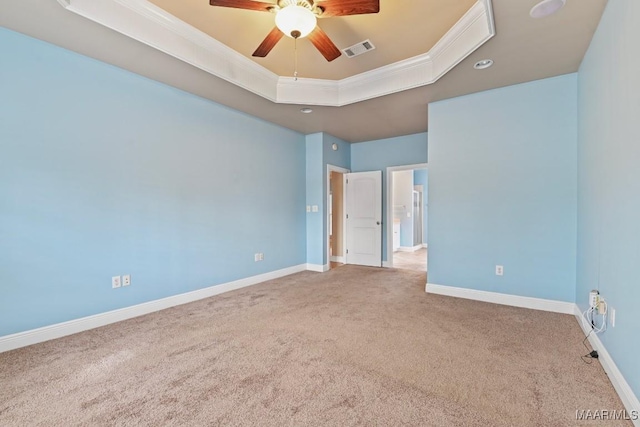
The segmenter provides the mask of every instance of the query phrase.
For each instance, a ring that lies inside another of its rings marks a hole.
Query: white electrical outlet
[[[260,261],[263,261],[264,259],[264,254],[262,253],[258,254],[260,255]]]
[[[596,308],[599,302],[599,291],[597,290],[591,290],[589,296],[589,306],[593,308]]]
[[[312,206],[308,205],[306,207],[306,212],[309,213],[311,212],[311,207]]]
[[[112,279],[112,288],[120,288],[121,286],[121,277],[119,276],[113,276]]]
[[[260,253],[255,253],[254,256],[254,261],[256,262],[260,261]]]
[[[503,276],[504,272],[504,267],[501,265],[496,265],[495,270],[495,274],[498,276]]]
[[[129,275],[125,275],[123,276],[122,277],[122,286],[130,286],[131,284],[131,276]]]
[[[613,308],[611,308],[610,311],[610,319],[611,327],[615,327],[616,317],[616,310]]]
[[[319,208],[318,205],[312,205],[312,212],[319,212]]]

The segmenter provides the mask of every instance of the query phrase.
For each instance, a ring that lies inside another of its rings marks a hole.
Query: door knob
[[[377,221],[376,224],[379,225],[382,223],[379,221]]]

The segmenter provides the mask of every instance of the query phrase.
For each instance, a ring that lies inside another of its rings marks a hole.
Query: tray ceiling
[[[338,80],[368,71],[428,52],[461,17],[475,4],[477,0],[457,0],[453,1],[431,0],[381,0],[381,11],[377,14],[318,19],[318,24],[331,38],[340,50],[369,38],[377,49],[355,58],[348,58],[344,55],[329,64],[311,44],[308,39],[298,40],[298,75],[307,78]],[[154,4],[280,76],[292,76],[294,69],[294,40],[285,36],[266,58],[252,58],[252,53],[273,27],[275,15],[261,12],[210,6],[208,0],[148,0]]]
[[[155,48],[73,13],[61,6],[57,0],[10,0],[3,2],[0,25],[127,70],[268,121],[304,133],[325,132],[351,142],[372,140],[428,131],[428,104],[431,102],[577,71],[608,0],[569,0],[564,8],[557,14],[544,19],[532,19],[528,12],[539,0],[492,0],[496,35],[433,84],[415,88],[341,107],[313,107],[313,114],[301,114],[299,105],[275,103]],[[489,70],[473,70],[473,63],[484,58],[492,58],[496,63]],[[389,0],[381,0],[381,8],[386,4]],[[86,0],[70,0],[71,4]],[[453,0],[439,0],[443,3],[449,3]],[[253,62],[240,54],[245,61]]]

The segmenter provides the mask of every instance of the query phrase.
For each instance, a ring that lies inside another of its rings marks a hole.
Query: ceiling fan
[[[284,35],[296,39],[308,36],[311,42],[329,62],[341,56],[341,52],[322,29],[317,24],[317,18],[322,18],[363,14],[378,13],[380,9],[378,0],[278,0],[274,3],[268,3],[250,0],[210,0],[210,5],[276,13],[275,21],[276,26],[267,36],[253,54],[254,57],[266,57]]]

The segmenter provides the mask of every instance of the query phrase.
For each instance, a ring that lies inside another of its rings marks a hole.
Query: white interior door
[[[346,225],[347,240],[346,255],[346,263],[360,265],[381,267],[382,263],[382,171],[377,171],[346,174],[346,212],[347,216]]]

